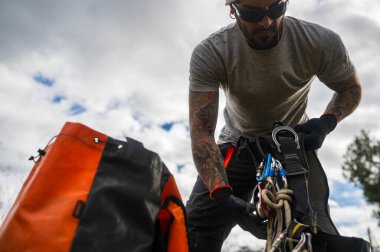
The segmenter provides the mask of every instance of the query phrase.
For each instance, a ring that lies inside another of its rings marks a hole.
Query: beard
[[[277,45],[280,39],[281,35],[282,21],[279,26],[276,26],[274,21],[268,28],[261,26],[261,25],[254,29],[249,29],[242,23],[240,19],[237,18],[237,22],[240,29],[244,35],[246,39],[248,44],[254,49],[261,50],[269,49],[272,48]]]

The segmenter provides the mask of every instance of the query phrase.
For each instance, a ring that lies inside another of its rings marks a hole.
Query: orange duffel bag
[[[0,229],[0,252],[35,251],[125,251],[132,252],[153,251],[188,252],[188,244],[185,213],[183,204],[173,176],[157,154],[144,148],[140,142],[129,138],[125,141],[116,140],[78,123],[66,123],[54,142],[50,144],[43,150],[39,150],[40,155],[22,188],[13,206],[6,217]]]

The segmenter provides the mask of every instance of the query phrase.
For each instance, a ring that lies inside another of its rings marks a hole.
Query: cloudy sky
[[[59,0],[0,0],[0,222],[4,219],[32,166],[27,159],[46,144],[52,136],[56,135],[66,121],[79,122],[118,139],[128,136],[143,142],[146,147],[158,153],[174,174],[184,199],[188,198],[196,173],[192,160],[189,145],[187,96],[188,92],[188,67],[191,53],[196,44],[213,32],[232,21],[222,0],[195,0],[189,1],[167,0],[161,1],[83,0],[79,1]],[[377,17],[380,10],[380,2],[376,0],[311,0],[291,1],[287,15],[318,23],[339,33],[344,41],[363,84],[364,92],[362,103],[355,113],[339,124],[336,130],[328,136],[323,148],[319,153],[329,179],[331,190],[331,214],[339,230],[343,235],[367,238],[367,227],[370,227],[376,239],[380,242],[380,231],[371,215],[373,207],[367,206],[360,190],[342,179],[341,166],[345,149],[360,129],[368,129],[374,137],[380,138],[379,94],[380,90],[379,56],[380,22]],[[308,113],[310,117],[320,116],[333,93],[315,80],[310,95]],[[231,252],[237,244],[254,248],[263,244],[235,227],[223,249]],[[223,126],[223,117],[219,115],[218,130]],[[224,102],[222,97],[221,108]]]

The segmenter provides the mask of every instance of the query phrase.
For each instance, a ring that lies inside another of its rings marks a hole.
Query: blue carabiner
[[[264,171],[262,176],[258,178],[257,179],[258,182],[262,182],[263,181],[269,176],[271,167],[272,157],[270,153],[268,153],[267,156],[267,162],[266,162]]]
[[[286,176],[286,171],[280,162],[281,161],[276,160],[276,165],[279,171],[279,175],[280,175],[284,183],[284,188],[287,189],[288,185],[287,179]]]
[[[276,161],[273,157],[272,159],[272,162],[271,163],[269,173],[269,175],[272,179],[275,175],[275,165]]]

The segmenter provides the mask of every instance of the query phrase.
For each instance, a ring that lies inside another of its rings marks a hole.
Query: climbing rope
[[[271,154],[268,152],[266,159],[261,162],[257,170],[256,178],[258,182],[258,195],[259,200],[256,205],[257,212],[261,218],[268,218],[267,225],[267,240],[265,248],[265,252],[280,252],[284,251],[301,252],[312,252],[311,241],[311,234],[301,232],[299,239],[294,239],[295,232],[300,227],[301,223],[297,224],[292,227],[293,232],[289,232],[292,221],[291,206],[293,192],[288,186],[285,169],[281,165],[280,161],[273,158]]]

